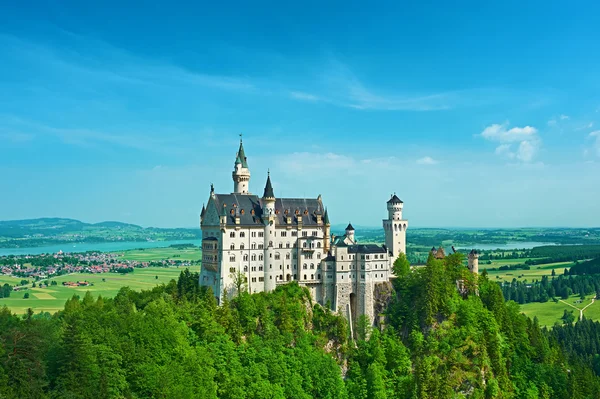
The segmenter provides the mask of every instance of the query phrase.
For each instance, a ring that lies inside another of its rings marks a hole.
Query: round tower
[[[249,189],[248,191],[250,177],[250,173],[247,162],[243,146],[242,140],[240,137],[240,146],[238,151],[236,155],[236,159],[234,165],[234,169],[232,173],[232,177],[234,184],[234,189],[233,193],[238,194],[249,194]]]
[[[477,251],[473,248],[468,255],[468,269],[475,274],[478,274],[478,259],[479,255]]]
[[[394,193],[387,202],[388,219],[383,220],[383,223],[385,235],[386,246],[392,258],[392,262],[398,257],[400,253],[406,253],[406,232],[408,224],[408,220],[402,220],[403,201]]]
[[[326,255],[330,248],[330,238],[331,240],[330,233],[330,223],[327,209],[325,209],[324,218],[324,228],[325,226],[324,233],[324,242],[323,244],[324,252]]]
[[[268,292],[273,291],[276,287],[276,279],[279,274],[279,270],[274,262],[274,250],[273,241],[276,225],[275,198],[269,172],[262,199],[262,217],[264,225],[264,291]]]
[[[355,243],[355,230],[351,224],[349,223],[345,230],[346,236],[348,239],[352,241],[352,243]]]

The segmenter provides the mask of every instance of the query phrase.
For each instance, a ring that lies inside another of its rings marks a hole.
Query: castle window
[[[279,215],[278,214],[281,212],[277,209],[276,209],[275,214]]]
[[[271,241],[269,241],[269,247],[272,247],[273,246],[273,242]]]
[[[254,216],[255,215],[255,211],[253,208],[251,211],[251,215]]]
[[[259,267],[259,271],[263,271],[263,265],[260,265]]]
[[[243,238],[245,237],[245,232],[240,232],[240,237]]]
[[[283,281],[283,275],[280,275],[279,277],[280,281]]]
[[[292,231],[291,234],[292,237],[296,237],[297,235],[297,231]]]
[[[244,250],[244,244],[240,244],[240,250]]]
[[[290,243],[288,243],[290,242],[286,243],[286,248],[290,248]]]
[[[235,232],[231,231],[233,232],[230,232],[230,238],[235,238]]]
[[[245,261],[248,261],[248,256],[246,253],[243,257],[244,262]]]
[[[311,274],[311,280],[314,279],[314,274]]]
[[[280,259],[280,255],[281,254],[277,253],[275,255],[275,260],[279,260]]]
[[[244,266],[244,272],[247,272],[248,270],[248,266]]]
[[[303,248],[307,248],[307,242],[303,242]]]
[[[280,242],[278,245],[279,248],[283,248],[283,243]]]
[[[308,215],[308,210],[305,210],[304,213],[304,215]]]
[[[256,236],[256,232],[251,232],[251,237],[255,238]]]
[[[321,279],[321,275],[319,273],[317,276],[318,279]]]
[[[264,247],[264,245],[262,244],[258,244],[258,249],[263,249]]]
[[[307,231],[303,231],[302,233],[302,237],[307,237],[308,236],[308,232]]]
[[[286,255],[286,259],[289,260],[290,259],[290,255],[288,252]]]
[[[307,269],[308,266],[305,262],[303,265],[303,269]]]
[[[252,249],[256,249],[256,243],[252,243],[251,246]]]
[[[263,282],[264,281],[264,277],[259,277],[259,282]]]
[[[243,208],[240,212],[243,216],[245,212]]]
[[[262,231],[258,232],[258,237],[264,237],[264,233],[265,232]]]
[[[321,253],[317,253],[317,258],[320,259],[321,257]]]
[[[304,280],[308,279],[306,278],[306,274],[304,274]]]
[[[252,261],[256,261],[256,254],[253,254],[251,258]]]
[[[318,234],[318,232],[317,231],[313,231],[312,234],[312,236],[317,236]]]
[[[287,236],[287,232],[285,231],[283,231],[280,233],[281,237],[286,237]]]
[[[256,282],[256,277],[252,277],[252,282]]]
[[[310,265],[311,270],[312,269],[314,269],[314,265],[312,262]]]
[[[235,249],[235,244],[232,243],[230,246],[230,249],[233,250]]]
[[[259,254],[259,261],[262,261],[263,259],[263,254]]]
[[[293,277],[295,281],[297,278],[297,274],[294,274]]]
[[[230,262],[235,262],[235,255],[231,255],[233,256],[230,256]]]
[[[321,243],[319,242],[317,242],[317,248],[321,248]]]
[[[287,267],[288,271],[290,269],[290,265],[288,263]]]
[[[256,270],[256,267],[252,267],[251,270],[253,272],[257,271]]]

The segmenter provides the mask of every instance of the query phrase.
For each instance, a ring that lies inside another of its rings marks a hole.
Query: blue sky
[[[361,2],[305,2],[282,6],[280,2],[244,3],[228,2],[226,6],[164,2],[60,2],[40,1],[35,7],[18,2],[0,5],[0,220],[51,216],[70,217],[92,222],[114,220],[161,227],[189,227],[197,225],[200,208],[207,199],[211,181],[219,192],[232,191],[231,171],[241,131],[252,175],[250,191],[261,194],[269,167],[276,195],[291,197],[322,195],[334,223],[379,226],[386,215],[385,202],[394,191],[405,201],[405,214],[413,226],[511,227],[528,226],[599,226],[600,183],[600,28],[596,21],[600,6],[594,2],[504,2],[494,5],[463,2],[460,9],[441,3],[397,2],[374,6]]]

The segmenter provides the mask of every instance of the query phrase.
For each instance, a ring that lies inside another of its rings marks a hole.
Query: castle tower
[[[468,255],[468,269],[475,274],[478,274],[478,259],[479,255],[477,251],[473,248]]]
[[[383,224],[385,233],[386,246],[392,257],[392,262],[398,257],[401,252],[406,254],[406,231],[408,224],[408,220],[402,219],[403,202],[394,193],[387,203],[388,219],[383,220]]]
[[[323,245],[324,251],[326,255],[330,248],[330,238],[331,240],[330,233],[330,223],[327,209],[325,209],[324,218],[324,241]]]
[[[274,253],[273,240],[275,232],[276,215],[275,210],[275,198],[269,172],[262,199],[262,207],[264,227],[264,291],[266,292],[273,291],[276,287],[276,281],[279,271],[274,263],[273,257]]]
[[[234,184],[234,189],[233,193],[238,194],[250,194],[248,190],[250,177],[250,173],[247,162],[243,146],[242,140],[240,137],[240,144],[239,149],[237,153],[233,171],[232,176]]]
[[[355,243],[355,230],[351,224],[349,223],[345,230],[346,236],[352,243]]]

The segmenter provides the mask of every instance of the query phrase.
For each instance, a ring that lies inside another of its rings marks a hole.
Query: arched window
[[[314,274],[311,274],[311,280],[314,279]]]
[[[248,261],[248,256],[246,253],[243,257],[244,262],[245,261]]]
[[[245,232],[240,232],[240,237],[243,238],[245,237]]]
[[[235,232],[231,231],[233,232],[230,232],[230,238],[235,238]]]
[[[240,244],[240,250],[244,250],[245,247],[244,244]]]
[[[251,246],[252,249],[256,249],[256,243],[252,243]]]
[[[312,262],[310,265],[310,269],[314,269],[314,265]]]
[[[251,258],[252,261],[256,261],[256,254],[253,254]]]
[[[307,242],[303,242],[303,248],[307,248]]]
[[[233,242],[230,246],[230,249],[233,250],[235,249],[235,245]]]
[[[308,267],[306,263],[303,264],[303,269],[307,269],[307,267]]]
[[[321,248],[321,242],[317,242],[317,248]]]

